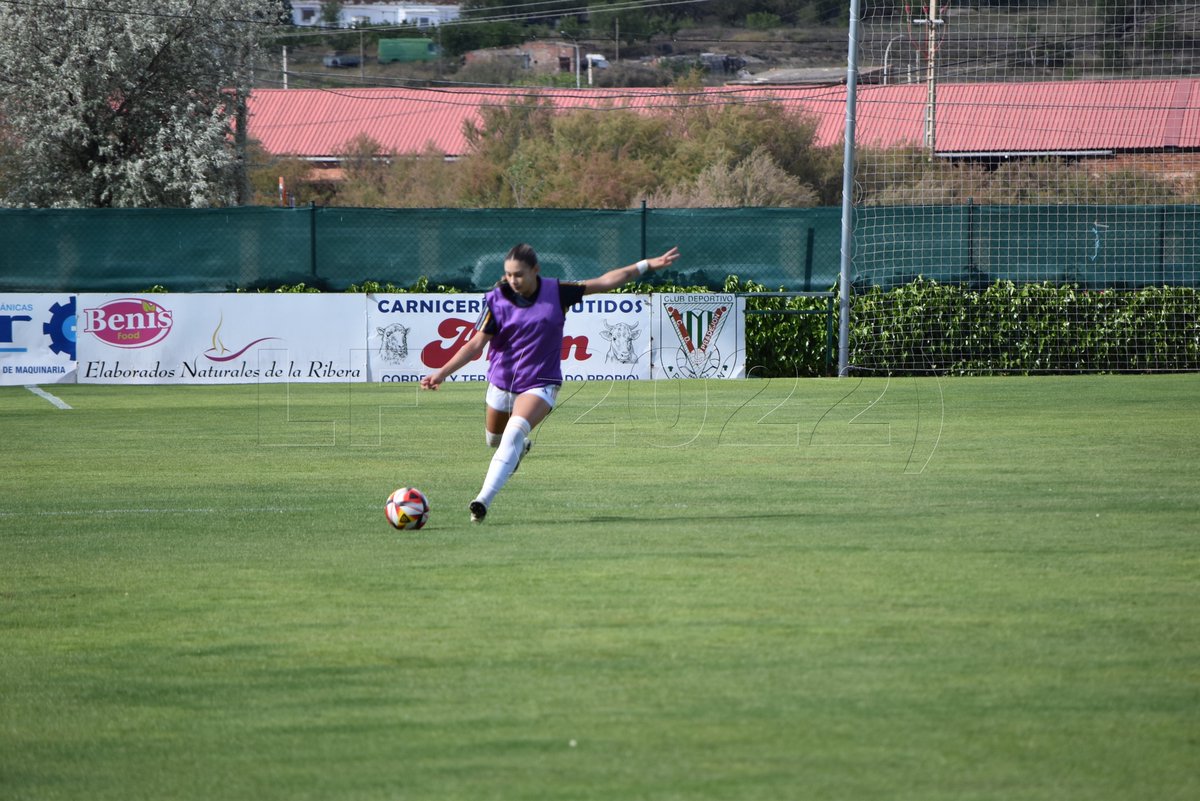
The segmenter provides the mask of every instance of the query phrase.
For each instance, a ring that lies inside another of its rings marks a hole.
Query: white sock
[[[498,447],[502,439],[502,434],[495,434],[485,429],[485,440],[488,446],[493,449]]]
[[[508,421],[499,445],[492,459],[481,490],[476,500],[490,507],[491,502],[510,477],[517,466],[523,454],[524,446],[531,429],[527,420],[518,416],[511,416]]]

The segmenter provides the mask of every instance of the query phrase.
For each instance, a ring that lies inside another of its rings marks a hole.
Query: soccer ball
[[[427,498],[421,491],[415,488],[401,488],[394,491],[388,498],[385,505],[385,513],[388,521],[394,528],[402,530],[414,530],[422,528],[428,520],[430,508]]]

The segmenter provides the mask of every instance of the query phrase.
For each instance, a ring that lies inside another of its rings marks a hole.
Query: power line
[[[387,87],[323,87],[304,90],[294,89],[290,92],[313,91],[370,103],[394,102],[400,100],[414,100],[411,96],[386,94],[387,89],[408,90],[421,93],[420,102],[463,107],[504,107],[521,100],[602,100],[594,109],[598,111],[617,111],[662,100],[686,101],[672,104],[672,108],[689,108],[778,102],[781,96],[804,90],[806,100],[819,101],[825,99],[838,102],[842,96],[841,83],[805,85],[802,90],[783,87],[737,86],[705,90],[687,90],[669,89],[634,91],[609,90],[602,92],[543,87],[517,87],[498,85],[395,86]],[[608,105],[615,101],[627,101],[630,105],[622,106]],[[479,101],[480,96],[496,101]],[[814,93],[813,88],[825,90]]]

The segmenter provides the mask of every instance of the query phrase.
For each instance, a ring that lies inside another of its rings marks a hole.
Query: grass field
[[[471,799],[889,799],[1195,800],[1200,791],[1200,375],[1145,376],[690,382],[570,385],[483,527],[468,524],[466,510],[491,456],[482,439],[482,386],[453,385],[422,394],[411,386],[44,387],[72,408],[62,410],[22,387],[0,387],[0,798],[16,799]],[[427,491],[434,510],[421,532],[392,532],[382,514],[384,496],[407,483]]]

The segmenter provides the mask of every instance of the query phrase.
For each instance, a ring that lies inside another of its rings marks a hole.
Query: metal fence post
[[[317,256],[317,209],[315,201],[310,201],[310,271],[312,276],[316,277],[318,273]]]
[[[648,214],[647,201],[643,198],[641,202],[641,234],[640,259],[648,258],[647,253],[647,220]]]
[[[840,282],[840,308],[838,376],[848,376],[849,366],[849,334],[851,282],[850,278],[853,249],[853,182],[855,143],[856,101],[859,25],[859,0],[851,0],[850,7],[845,130],[844,137],[844,148]]]

